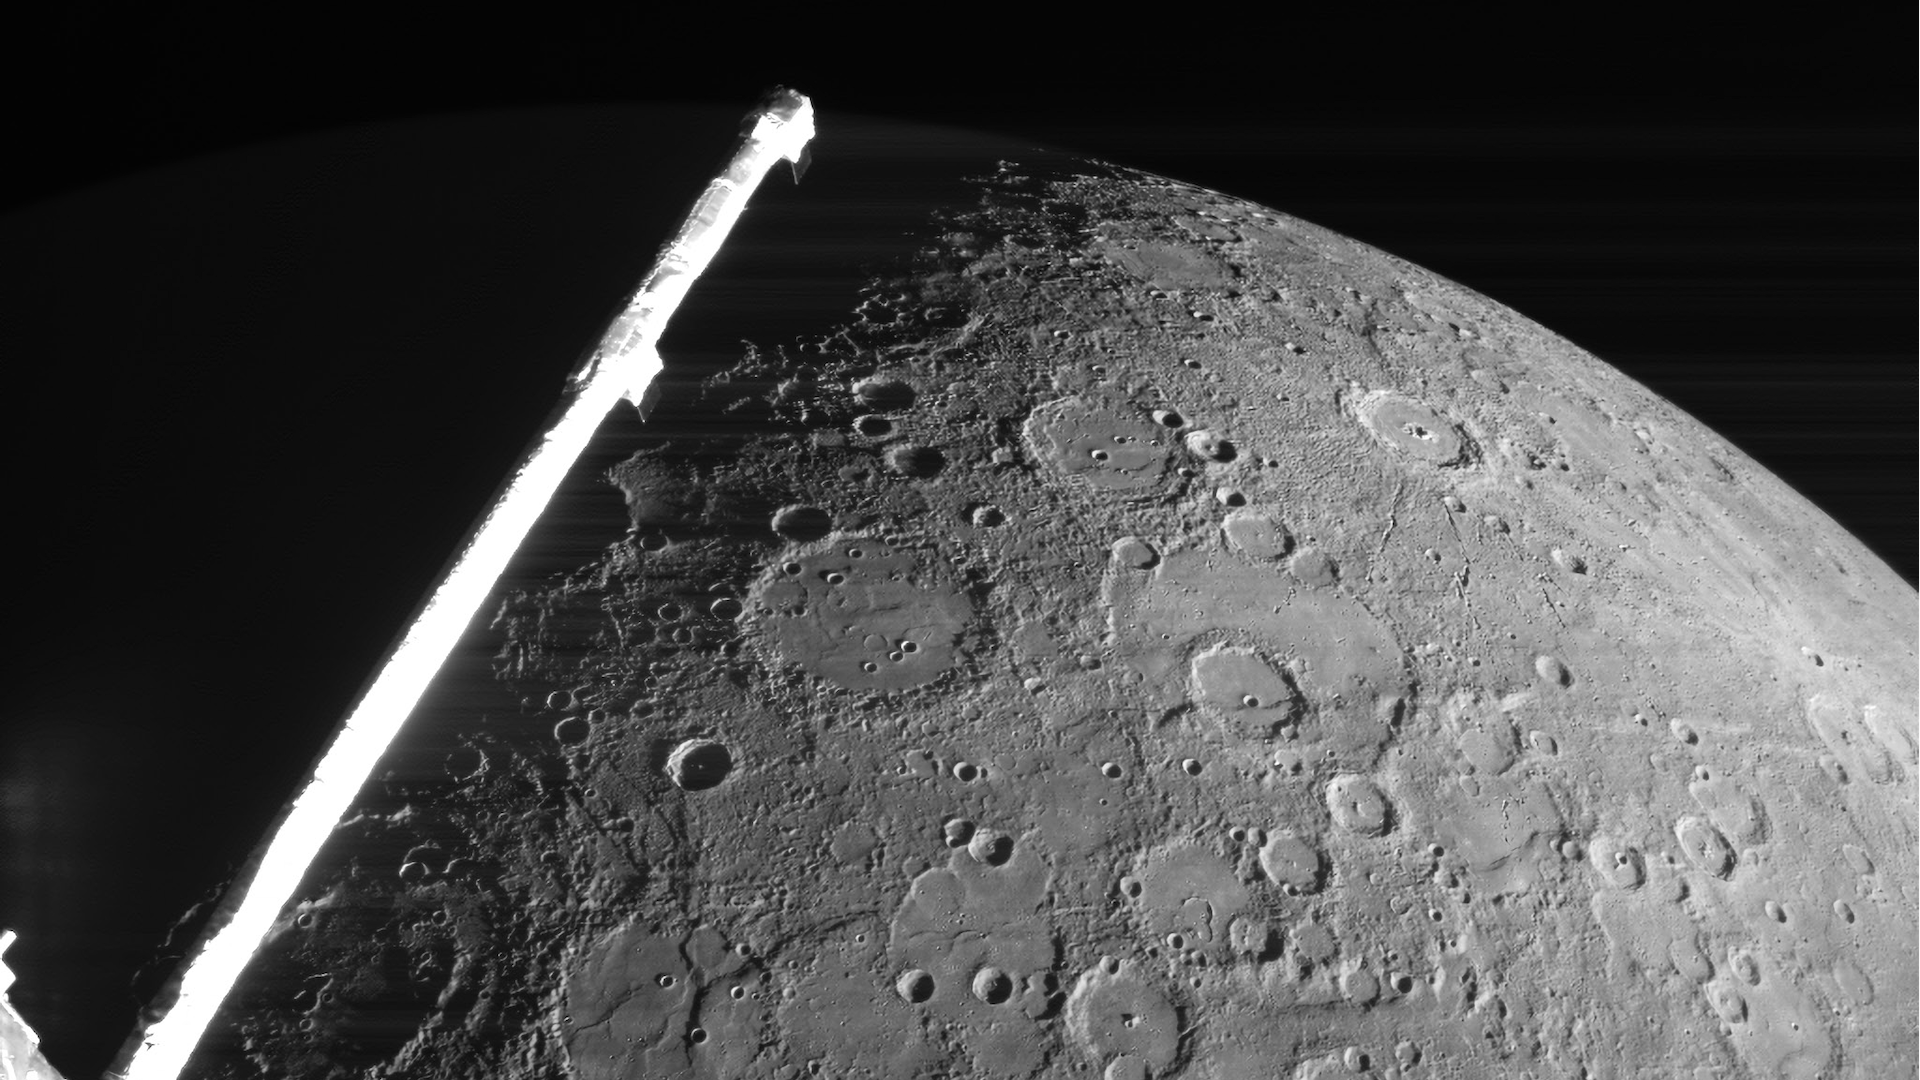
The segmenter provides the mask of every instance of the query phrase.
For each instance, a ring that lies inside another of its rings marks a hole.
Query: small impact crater
[[[914,444],[902,444],[888,450],[885,457],[888,468],[895,473],[906,477],[924,479],[936,476],[945,468],[946,458],[942,451],[933,447]]]
[[[831,531],[832,517],[822,508],[809,505],[796,504],[784,507],[777,511],[772,518],[771,527],[777,535],[794,542],[809,542],[823,538]]]
[[[710,739],[696,738],[683,741],[669,755],[666,766],[667,774],[674,784],[683,790],[694,791],[710,789],[720,784],[733,769],[732,753],[723,744]]]
[[[917,394],[912,385],[898,377],[883,375],[874,375],[855,384],[854,393],[861,403],[867,407],[881,412],[890,412],[908,409],[914,404]]]
[[[1440,466],[1461,465],[1464,455],[1464,444],[1454,424],[1426,404],[1392,391],[1377,390],[1365,394],[1356,405],[1356,417],[1375,439],[1390,450],[1402,456]]]

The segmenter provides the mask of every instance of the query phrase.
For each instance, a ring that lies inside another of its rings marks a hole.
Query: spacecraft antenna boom
[[[776,86],[748,117],[734,155],[703,191],[624,309],[616,315],[591,356],[569,380],[569,398],[557,422],[534,443],[498,497],[470,532],[448,571],[386,658],[303,785],[219,905],[192,953],[146,1011],[106,1075],[107,1080],[175,1080],[212,1019],[321,848],[455,646],[601,422],[623,396],[638,405],[662,366],[655,346],[666,322],[717,252],[761,179],[777,160],[791,163],[797,181],[807,164],[814,131],[812,103],[803,95]]]

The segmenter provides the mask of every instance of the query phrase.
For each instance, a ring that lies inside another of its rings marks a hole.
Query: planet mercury
[[[1231,196],[1103,163],[1037,154],[982,171],[827,323],[749,345],[717,376],[668,382],[614,470],[631,525],[595,562],[503,595],[482,639],[483,675],[437,692],[449,721],[400,748],[388,792],[343,824],[195,1061],[205,1077],[1093,1078],[1894,1077],[1916,1070],[1916,596],[1884,563],[1752,459],[1614,368],[1495,301],[1354,240]]]

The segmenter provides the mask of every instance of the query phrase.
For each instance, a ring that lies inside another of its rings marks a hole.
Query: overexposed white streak
[[[612,324],[590,362],[573,384],[574,397],[561,418],[523,462],[507,489],[470,536],[466,547],[338,732],[267,847],[234,915],[188,963],[174,1007],[147,1028],[124,1076],[132,1080],[174,1080],[236,980],[294,892],[306,870],[493,589],[501,574],[604,418],[624,395],[636,402],[662,368],[654,343],[695,278],[707,267],[766,171],[779,159],[798,163],[813,134],[812,107],[805,97],[784,90],[771,97],[735,156],[705,191],[628,306]]]

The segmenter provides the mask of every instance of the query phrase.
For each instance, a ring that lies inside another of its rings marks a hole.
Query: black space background
[[[824,128],[842,111],[980,129],[1127,163],[1259,201],[1371,243],[1504,301],[1647,383],[1757,458],[1915,580],[1915,94],[1913,13],[1882,21],[1844,6],[1771,22],[1753,5],[1694,15],[1603,6],[1515,21],[1463,11],[1406,19],[1392,6],[1311,16],[1278,4],[1235,12],[1163,5],[1150,15],[1047,18],[1010,8],[905,8],[856,22],[796,8],[784,17],[703,5],[704,37],[646,4],[619,16],[450,9],[435,22],[316,9],[307,21],[265,25],[250,11],[78,4],[9,29],[0,228],[7,297],[0,301],[0,370],[13,423],[5,713],[0,715],[0,925],[20,930],[13,999],[70,1076],[96,1076],[132,1021],[125,982],[176,918],[241,860],[558,393],[560,378],[732,139],[721,129],[695,147],[661,147],[661,173],[635,184],[635,216],[601,232],[587,223],[527,257],[554,260],[550,292],[472,275],[385,292],[380,250],[358,250],[366,288],[329,286],[328,272],[252,261],[345,226],[273,198],[240,230],[112,212],[157,185],[174,196],[242,167],[227,157],[107,189],[104,182],[244,147],[271,159],[296,138],[396,120],[492,110],[694,101],[739,114],[776,81],[811,95]],[[475,206],[395,211],[382,193],[413,192],[404,174],[361,175],[349,153],[318,184],[352,182],[370,212],[394,216],[396,260],[427,243],[461,261],[496,259]],[[295,292],[347,306],[308,330],[338,361],[290,367],[217,347],[283,318]],[[162,308],[154,272],[199,274],[198,307]],[[486,378],[445,385],[453,351]]]

